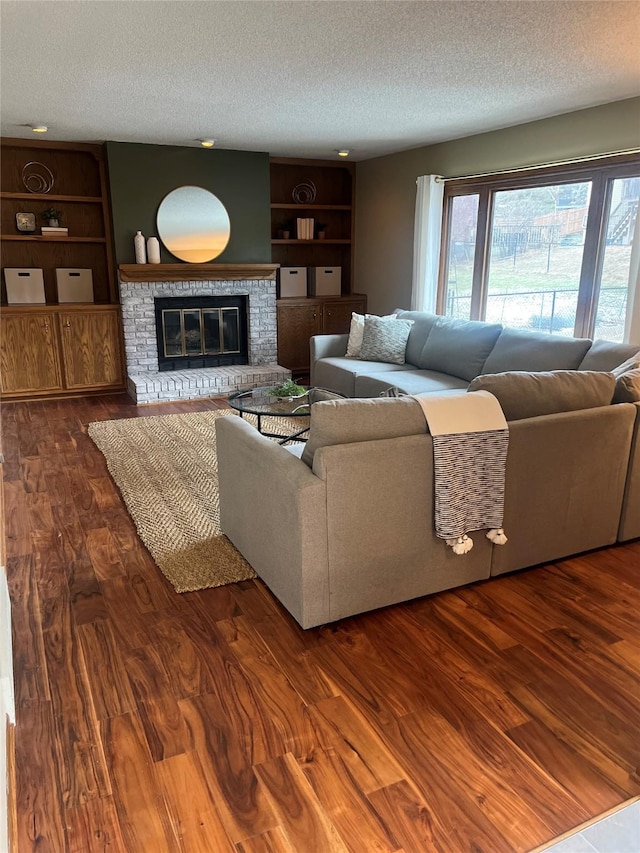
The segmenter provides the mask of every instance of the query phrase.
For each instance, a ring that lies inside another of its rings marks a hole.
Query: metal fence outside
[[[500,292],[488,292],[485,321],[503,324],[512,328],[528,329],[569,337],[573,336],[578,294],[577,289]],[[622,342],[624,330],[627,293],[627,287],[608,287],[600,290],[594,337]],[[447,316],[467,320],[470,316],[471,294],[456,295],[450,291],[447,302]]]

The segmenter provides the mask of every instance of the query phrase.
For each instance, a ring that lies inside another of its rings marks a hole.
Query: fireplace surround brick
[[[200,397],[225,396],[236,391],[278,382],[291,376],[290,371],[277,364],[276,284],[272,279],[210,280],[185,281],[125,281],[119,280],[129,395],[138,403],[191,399]],[[208,296],[214,295],[244,295],[248,296],[247,319],[248,345],[248,364],[214,368],[159,372],[154,301],[155,297],[173,297]],[[149,269],[150,279],[153,271]]]

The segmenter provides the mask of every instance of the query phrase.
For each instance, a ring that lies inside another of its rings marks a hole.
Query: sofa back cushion
[[[498,400],[508,421],[544,415],[606,406],[611,403],[616,385],[615,377],[611,373],[585,371],[561,370],[550,372],[506,372],[479,376],[470,383],[467,390],[472,391],[484,390],[493,394]]]
[[[425,312],[396,309],[394,313],[399,318],[413,321],[407,344],[405,357],[407,362],[418,367],[420,356],[426,341],[433,327],[437,322],[440,319],[438,315]]]
[[[347,399],[315,403],[311,408],[309,437],[302,454],[302,460],[312,468],[315,449],[325,446],[399,437],[409,435],[427,433],[425,418],[421,408],[417,401],[409,397],[394,398]]]
[[[493,349],[502,331],[502,325],[476,321],[469,321],[443,317],[438,317],[423,347],[418,364],[420,368],[449,374],[469,381],[480,373],[487,358]]]
[[[481,372],[485,374],[493,374],[508,371],[533,371],[574,370],[578,368],[591,345],[591,340],[585,339],[554,336],[543,333],[530,332],[505,328],[500,335]]]
[[[640,351],[640,345],[624,344],[603,340],[594,340],[579,366],[579,370],[606,371],[612,371],[632,356]]]

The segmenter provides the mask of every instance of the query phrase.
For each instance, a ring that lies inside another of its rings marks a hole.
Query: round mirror
[[[230,220],[224,205],[213,193],[196,186],[185,186],[176,189],[167,194],[160,204],[157,214],[157,228],[160,239],[169,252],[179,259],[192,263],[203,263],[218,257],[227,246],[230,236]]]

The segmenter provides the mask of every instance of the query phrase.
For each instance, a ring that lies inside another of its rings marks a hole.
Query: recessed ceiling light
[[[344,148],[342,149],[336,150],[336,152],[339,156],[344,157],[348,157],[350,153],[349,149]]]
[[[33,132],[36,133],[45,133],[48,131],[48,127],[44,125],[35,125],[31,126]]]
[[[211,148],[215,145],[215,140],[213,139],[201,139],[197,141],[199,141],[201,146],[207,148]]]

